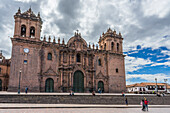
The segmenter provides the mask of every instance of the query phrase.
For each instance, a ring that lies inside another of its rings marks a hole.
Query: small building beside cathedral
[[[90,92],[94,90],[96,91],[100,88],[103,92],[108,93],[121,92],[126,90],[125,73],[125,68],[123,51],[122,46],[123,39],[121,33],[117,34],[115,30],[114,31],[109,28],[107,31],[100,36],[98,43],[99,47],[94,45],[87,45],[87,43],[79,32],[75,32],[66,44],[64,40],[60,40],[60,38],[56,39],[51,37],[43,37],[43,39],[40,39],[40,35],[42,26],[42,20],[39,12],[36,16],[30,9],[22,14],[20,8],[14,16],[15,22],[15,26],[14,35],[11,39],[12,43],[12,53],[10,69],[10,73],[8,91],[18,91],[19,83],[20,81],[20,88],[23,92],[26,86],[27,88],[28,86],[29,92],[69,92],[71,89],[75,92]]]
[[[10,59],[6,59],[3,55],[1,50],[0,55],[0,91],[7,91],[8,87],[9,78],[10,68]]]

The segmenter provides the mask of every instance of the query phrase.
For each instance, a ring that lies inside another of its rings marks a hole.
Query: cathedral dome
[[[86,41],[82,38],[80,33],[76,33],[75,31],[75,35],[71,38],[69,39],[68,44],[67,42],[68,47],[75,47],[78,46],[76,47],[82,46],[84,48],[88,47],[87,46],[87,45]]]

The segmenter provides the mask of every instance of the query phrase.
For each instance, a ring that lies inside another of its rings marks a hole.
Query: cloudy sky
[[[123,47],[124,45],[124,54],[127,55],[125,59],[126,76],[127,80],[127,84],[130,84],[138,82],[155,82],[155,78],[157,78],[159,82],[164,82],[164,79],[168,79],[168,83],[170,83],[170,10],[169,3],[170,5],[170,0],[105,0],[0,0],[0,50],[3,50],[3,54],[9,59],[11,55],[11,47],[12,47],[10,39],[13,35],[14,29],[14,20],[13,16],[17,11],[20,6],[21,12],[25,12],[27,10],[31,7],[35,14],[39,14],[37,13],[40,12],[43,23],[42,31],[41,36],[49,36],[49,35],[57,37],[64,38],[66,42],[74,33],[78,28],[81,33],[83,38],[88,42],[97,44],[100,35],[104,32],[110,27],[110,28],[122,33],[124,40]]]

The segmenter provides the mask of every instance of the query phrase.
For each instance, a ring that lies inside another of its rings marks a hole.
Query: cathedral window
[[[35,29],[36,28],[32,27],[30,29],[30,37],[33,38],[35,37]]]
[[[118,73],[118,68],[116,68],[116,73]]]
[[[52,60],[52,54],[50,53],[48,53],[48,60]]]
[[[27,26],[23,25],[21,27],[21,35],[22,37],[26,37],[26,27]]]
[[[111,50],[114,50],[114,43],[112,41],[111,46]]]
[[[1,66],[0,68],[0,74],[1,72]]]
[[[101,59],[98,59],[98,65],[101,66]]]
[[[24,60],[24,64],[27,64],[27,60]]]
[[[80,62],[81,61],[80,57],[81,58],[80,54],[77,54],[76,59],[77,62]]]
[[[106,50],[106,42],[104,45],[104,50]]]
[[[117,53],[119,50],[119,43],[117,43]]]

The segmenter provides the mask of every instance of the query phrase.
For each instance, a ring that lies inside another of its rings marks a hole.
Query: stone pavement
[[[142,108],[40,108],[36,109],[0,109],[0,113],[143,113],[145,112],[140,109]],[[149,109],[148,113],[170,113],[170,108],[149,108]],[[145,111],[146,113],[148,112],[146,111]]]
[[[7,103],[9,104],[5,103],[0,103],[0,109],[24,109],[28,108],[26,109],[31,108],[141,108],[141,105],[127,105],[129,106],[123,105],[99,105],[91,104],[93,105],[85,104],[27,104],[23,103],[25,104],[21,103],[23,104]],[[149,105],[149,108],[170,108],[170,105]]]

